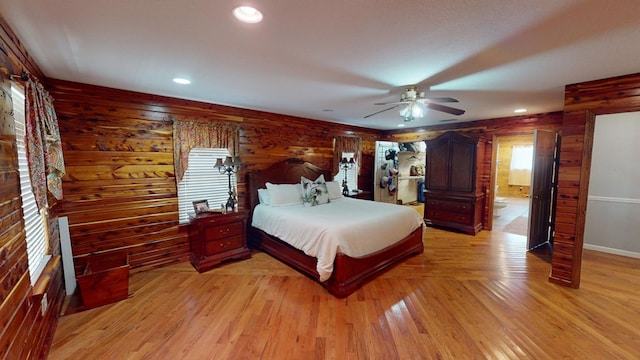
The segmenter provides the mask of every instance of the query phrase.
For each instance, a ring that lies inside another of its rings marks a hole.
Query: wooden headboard
[[[314,180],[323,173],[326,181],[332,180],[331,170],[322,168],[300,159],[291,158],[280,162],[276,163],[266,169],[258,171],[254,171],[248,174],[248,181],[249,187],[248,189],[250,205],[250,212],[258,203],[258,197],[257,190],[260,188],[265,188],[265,184],[268,182],[275,184],[293,184],[300,183],[302,176],[309,179]]]

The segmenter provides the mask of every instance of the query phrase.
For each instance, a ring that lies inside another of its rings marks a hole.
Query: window
[[[509,179],[508,181],[509,185],[530,186],[533,157],[533,145],[528,145],[520,146],[512,146],[512,155],[510,164]]]
[[[16,133],[16,140],[18,152],[18,160],[20,179],[22,204],[25,227],[27,247],[27,253],[31,284],[35,284],[47,263],[50,257],[48,246],[48,233],[45,226],[47,209],[38,210],[34,195],[32,191],[25,144],[25,98],[24,91],[20,86],[12,85],[12,96],[14,117]]]
[[[347,185],[350,191],[358,188],[357,183],[357,175],[358,171],[357,166],[357,162],[352,169],[347,170]],[[345,170],[341,169],[339,173],[333,178],[338,181],[339,181],[341,185],[345,177]],[[354,153],[350,152],[342,152],[342,158],[350,159],[354,157]]]
[[[226,148],[195,148],[190,151],[188,159],[188,166],[182,179],[178,185],[179,219],[179,223],[189,223],[189,214],[194,214],[193,201],[203,200],[207,199],[210,209],[220,208],[220,204],[225,204],[229,196],[229,176],[225,173],[221,174],[218,169],[214,167],[217,158],[224,158],[230,154]],[[237,181],[234,173],[231,177],[231,187],[236,190]]]

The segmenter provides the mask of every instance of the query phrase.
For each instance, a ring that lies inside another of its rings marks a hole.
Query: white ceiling
[[[364,119],[364,116],[385,108],[373,103],[398,100],[401,92],[408,85],[418,84],[430,96],[450,96],[459,100],[458,104],[446,104],[466,110],[456,121],[467,121],[512,116],[514,108],[525,107],[530,114],[562,110],[564,86],[568,84],[640,72],[640,1],[636,0],[325,0],[225,0],[0,0],[0,12],[48,77],[85,83],[381,129],[394,129],[403,122],[395,109]],[[265,15],[261,24],[240,24],[231,14],[236,5],[254,5]],[[407,123],[408,127],[432,125],[457,117],[430,110],[425,118]],[[192,85],[177,85],[171,81],[176,76],[191,78]]]

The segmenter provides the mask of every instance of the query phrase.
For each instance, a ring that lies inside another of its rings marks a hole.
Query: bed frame
[[[422,226],[397,243],[363,258],[353,258],[341,253],[337,254],[334,264],[334,269],[330,278],[324,282],[319,282],[319,276],[316,270],[316,258],[306,255],[301,251],[280,240],[249,225],[249,240],[251,247],[258,249],[281,261],[323,285],[330,293],[339,298],[343,298],[353,293],[368,281],[410,256],[418,254],[423,252],[422,234]],[[289,159],[273,165],[267,169],[248,174],[249,193],[251,214],[258,203],[257,188],[265,188],[266,181],[276,184],[289,184],[300,183],[301,176],[313,180],[323,173],[326,180],[332,177],[330,170],[320,168],[308,162],[298,159]]]

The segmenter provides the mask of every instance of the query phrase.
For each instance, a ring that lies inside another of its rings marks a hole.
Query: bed
[[[309,255],[279,238],[253,226],[249,225],[249,240],[251,247],[262,251],[281,261],[321,284],[333,295],[340,298],[350,295],[368,281],[409,257],[423,252],[422,234],[423,228],[421,218],[415,229],[403,230],[409,234],[399,239],[395,239],[389,244],[380,249],[366,255],[350,256],[338,249],[333,260],[332,268],[329,276],[318,270],[319,265],[318,258]],[[317,179],[321,174],[326,179],[331,179],[330,171],[298,159],[289,159],[275,164],[264,170],[248,173],[248,189],[251,217],[249,224],[254,224],[254,215],[259,215],[259,208],[258,189],[266,188],[266,183],[279,184],[300,184],[301,177],[308,179]],[[377,203],[364,200],[345,198],[333,202],[346,201],[360,202],[362,206],[372,205]],[[328,205],[320,205],[319,208]],[[404,207],[397,208],[409,209]]]

